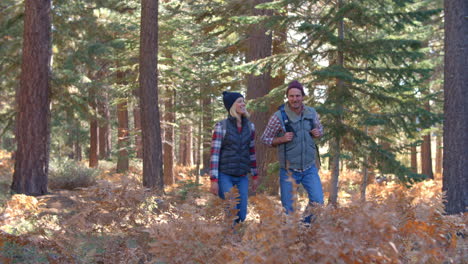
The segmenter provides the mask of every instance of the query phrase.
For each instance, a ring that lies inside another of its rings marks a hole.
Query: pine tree
[[[158,0],[143,0],[141,8],[140,50],[140,63],[139,67],[140,75],[140,99],[142,130],[143,156],[143,185],[147,187],[154,188],[163,191],[162,147],[158,100],[158,92],[157,87],[158,81],[157,73],[158,35]]]
[[[20,88],[17,92],[17,101],[18,107],[16,123],[16,131],[17,147],[15,159],[15,167],[11,189],[17,193],[21,193],[29,195],[42,195],[47,193],[50,138],[50,70],[51,48],[51,1],[47,0],[41,2],[27,0],[25,6],[23,45]]]

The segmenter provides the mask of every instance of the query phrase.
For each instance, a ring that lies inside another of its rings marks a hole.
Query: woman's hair
[[[234,103],[231,107],[229,113],[230,115],[234,117],[238,120],[242,119],[241,118],[241,117],[238,112],[237,114],[236,107],[236,102],[240,99],[244,100],[244,98],[243,97],[239,97]],[[250,116],[250,115],[247,111],[247,109],[244,114],[242,114],[244,117],[249,118]]]

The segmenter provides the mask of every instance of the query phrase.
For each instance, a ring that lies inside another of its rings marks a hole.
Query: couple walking
[[[291,81],[286,90],[287,103],[279,107],[278,111],[272,115],[261,138],[263,143],[272,147],[277,147],[280,166],[280,184],[281,202],[287,214],[293,211],[293,184],[288,180],[290,173],[297,184],[302,184],[308,194],[309,204],[317,203],[323,205],[323,192],[315,161],[315,153],[316,149],[314,139],[323,136],[323,128],[315,109],[303,104],[305,93],[302,84],[297,81]],[[247,214],[248,192],[249,179],[248,174],[252,174],[252,186],[255,191],[258,185],[254,140],[255,136],[255,127],[248,119],[250,114],[246,111],[244,98],[240,93],[230,92],[223,92],[223,102],[228,112],[228,117],[215,125],[212,140],[210,164],[210,173],[211,183],[210,192],[223,198],[235,185],[239,191],[238,216],[236,222],[244,221]],[[303,220],[310,223],[310,216]]]

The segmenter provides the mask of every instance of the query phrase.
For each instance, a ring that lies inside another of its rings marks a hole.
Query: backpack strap
[[[283,128],[285,132],[294,132],[294,131],[291,125],[290,126],[290,121],[288,116],[287,115],[285,111],[285,104],[283,104],[279,106],[278,109],[280,111],[282,118],[283,124]]]
[[[227,128],[226,129],[227,125],[227,119],[222,119],[224,120],[220,121],[220,123],[222,130],[223,140],[226,134]]]

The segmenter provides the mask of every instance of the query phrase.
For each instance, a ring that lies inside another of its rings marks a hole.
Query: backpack
[[[285,111],[285,104],[283,104],[278,107],[278,109],[281,114],[283,123],[284,125],[283,127],[284,131],[289,132],[294,132],[294,130],[290,124],[290,120]],[[321,166],[321,160],[318,146],[315,143],[316,155],[317,153],[318,166],[317,168]],[[313,121],[310,121],[311,125],[311,128],[314,129],[314,125]],[[285,158],[286,156],[286,149],[285,151]]]

